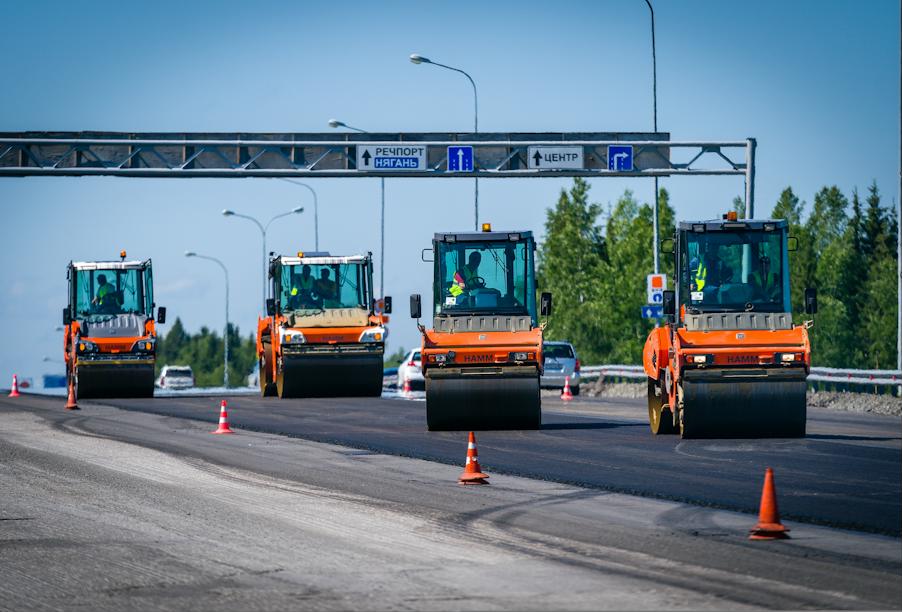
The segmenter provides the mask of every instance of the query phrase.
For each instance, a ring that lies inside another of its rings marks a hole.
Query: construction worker
[[[337,284],[329,278],[329,270],[325,268],[320,271],[320,278],[315,281],[314,286],[315,292],[323,302],[323,308],[336,308],[341,306],[338,300]]]
[[[479,282],[481,278],[478,273],[478,268],[481,262],[481,253],[474,251],[469,255],[467,264],[455,273],[449,290],[452,296],[456,298],[465,292],[480,286]]]
[[[107,282],[106,275],[100,273],[97,277],[98,287],[91,303],[96,305],[98,310],[104,312],[114,312],[118,309],[119,305],[117,298],[117,293],[112,285]]]
[[[703,291],[709,281],[714,282],[719,278],[721,271],[721,262],[717,252],[718,247],[713,246],[711,243],[706,241],[703,256],[692,262],[697,264],[694,269],[691,279],[694,285],[693,291]]]
[[[780,293],[779,278],[778,274],[772,271],[770,259],[767,255],[762,255],[759,259],[759,266],[751,275],[751,279],[753,283],[761,292],[765,299],[772,301],[776,301]]]
[[[289,300],[288,298],[289,307],[294,308],[312,305],[313,300],[312,294],[316,280],[311,273],[311,265],[305,264],[300,275],[292,274],[292,286],[289,292]]]

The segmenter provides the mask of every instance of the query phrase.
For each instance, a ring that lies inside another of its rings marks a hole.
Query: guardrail
[[[902,386],[902,371],[894,370],[863,370],[821,367],[812,367],[807,381],[816,382],[829,382],[847,384],[854,384],[884,386]],[[582,366],[580,373],[583,379],[597,378],[601,374],[623,378],[644,379],[646,375],[642,366],[617,364],[611,365]]]

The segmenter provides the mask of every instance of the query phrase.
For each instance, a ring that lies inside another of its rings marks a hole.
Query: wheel
[[[574,386],[576,387],[571,387],[571,392],[573,396],[579,396],[580,394],[580,387],[578,386]]]
[[[263,342],[263,354],[259,360],[259,384],[262,397],[271,397],[276,395],[276,387],[272,380],[271,373],[271,367],[267,358],[271,355],[271,344]]]
[[[648,402],[648,409],[650,428],[653,434],[658,435],[673,434],[677,433],[677,429],[673,424],[673,416],[669,406],[665,402],[664,396],[659,382],[649,377],[647,380]]]

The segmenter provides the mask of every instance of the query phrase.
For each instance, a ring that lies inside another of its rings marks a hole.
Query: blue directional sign
[[[450,146],[447,148],[448,158],[448,172],[471,172],[474,170],[473,157],[473,146]]]
[[[633,171],[633,149],[632,145],[608,145],[608,170],[615,171]]]
[[[660,319],[664,317],[663,306],[655,305],[647,305],[641,307],[642,318],[653,318]]]

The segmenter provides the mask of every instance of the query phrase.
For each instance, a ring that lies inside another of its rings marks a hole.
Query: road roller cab
[[[279,256],[271,258],[269,266],[269,298],[266,302],[267,316],[258,319],[257,348],[260,365],[260,385],[262,396],[297,397],[358,396],[380,396],[382,388],[384,347],[387,334],[386,325],[391,308],[391,297],[376,300],[373,296],[373,267],[371,254],[340,257],[322,253],[299,253],[295,256]]]
[[[806,378],[810,368],[811,352],[807,328],[810,324],[796,325],[792,323],[788,251],[795,249],[796,239],[788,236],[787,221],[738,219],[732,212],[720,220],[680,223],[674,240],[665,240],[661,250],[675,254],[676,289],[664,293],[664,310],[668,323],[651,331],[644,348],[643,365],[648,377],[648,412],[653,434],[680,433],[684,437],[804,437],[806,420]],[[812,288],[806,291],[806,312],[815,313],[817,296]]]
[[[535,241],[530,231],[498,232],[485,223],[481,232],[436,233],[433,240],[434,268],[432,330],[419,325],[423,337],[421,353],[426,389],[427,426],[429,430],[538,429],[541,423],[541,402],[538,382],[542,369],[542,329],[537,316],[534,257]],[[411,315],[419,320],[422,309],[420,295],[412,295]],[[550,314],[551,294],[542,294],[541,316]]]
[[[125,261],[126,253],[122,250],[119,261],[85,262],[70,262],[68,268],[69,302],[63,313],[65,361],[69,383],[75,386],[78,398],[109,397],[149,397],[153,396],[156,340],[156,324],[165,323],[165,308],[159,308],[156,319],[154,315],[152,261]]]

